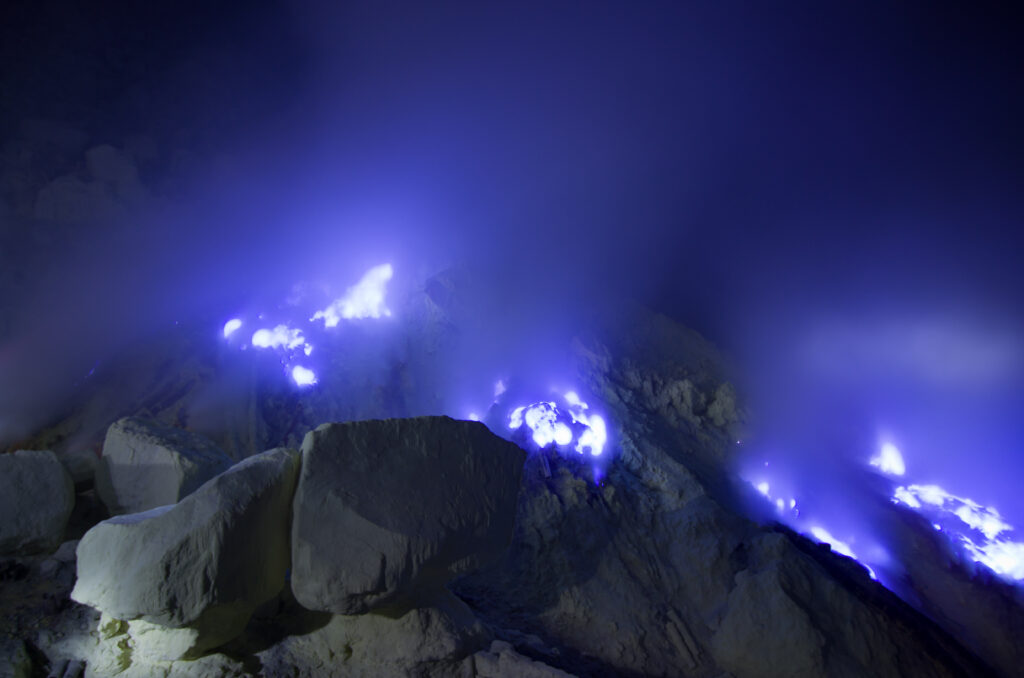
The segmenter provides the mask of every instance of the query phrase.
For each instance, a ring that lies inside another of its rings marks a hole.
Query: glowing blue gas
[[[547,447],[553,443],[563,447],[569,445],[572,441],[573,435],[571,429],[564,423],[559,421],[559,411],[554,402],[542,402],[528,406],[517,408],[510,418],[510,428],[516,429],[525,424],[532,432],[532,439],[537,446],[541,448]]]
[[[568,410],[573,422],[581,424],[585,427],[583,432],[577,440],[576,451],[582,454],[586,451],[593,456],[600,456],[607,440],[607,430],[603,418],[595,414],[586,414],[589,407],[587,403],[583,402],[575,392],[571,391],[565,394],[565,399],[568,404]]]
[[[270,329],[260,329],[255,332],[252,337],[251,342],[254,347],[261,348],[283,348],[292,349],[302,346],[306,343],[302,331],[298,329],[288,327],[287,325],[282,324]]]
[[[758,492],[766,498],[773,506],[777,514],[801,532],[810,536],[819,542],[830,545],[833,551],[857,561],[865,568],[872,579],[877,579],[875,572],[854,550],[851,545],[852,538],[848,541],[837,538],[831,532],[821,525],[816,523],[809,523],[800,518],[800,512],[797,508],[797,502],[795,498],[773,497],[770,482],[762,480],[754,485]]]
[[[902,455],[897,447],[889,442],[887,442],[882,445],[878,455],[869,460],[869,464],[886,474],[897,476],[904,476],[906,468]]]
[[[781,515],[790,512],[794,516],[800,515],[796,508],[796,500],[791,497],[787,498],[773,496],[770,483],[763,480],[755,484],[751,483],[757,491],[773,504],[777,512]]]
[[[344,296],[337,299],[324,309],[316,312],[310,319],[312,321],[323,320],[326,328],[336,327],[342,319],[378,318],[392,315],[385,302],[387,284],[393,276],[393,267],[389,264],[383,264],[370,269],[358,282],[347,290]]]
[[[972,560],[987,567],[1002,577],[1024,582],[1024,542],[1011,540],[1007,535],[1015,530],[994,507],[984,505],[970,498],[957,495],[936,484],[907,484],[894,487],[891,497],[893,502],[910,508],[926,518],[935,530],[945,535]],[[854,552],[852,536],[849,540],[839,539],[819,524],[807,522],[807,517],[802,517],[796,507],[796,500],[773,496],[769,482],[763,478],[764,470],[758,470],[758,476],[750,481],[763,496],[774,505],[775,511],[796,529],[808,533],[818,541],[830,544],[834,551],[858,560],[875,576],[869,565]],[[906,476],[907,468],[900,450],[892,442],[884,442],[877,453],[867,463],[890,477]],[[867,554],[874,564],[882,564],[876,552],[871,551]]]
[[[242,326],[242,319],[235,318],[226,322],[223,328],[223,335],[226,339],[229,337]]]
[[[1014,530],[1013,526],[1005,521],[997,509],[983,505],[969,498],[958,496],[935,484],[922,485],[912,484],[895,488],[892,501],[905,505],[930,519],[936,528],[944,532],[957,542],[973,560],[986,566],[999,575],[1019,581],[1024,580],[1024,542],[1008,540],[1004,535]]]
[[[368,270],[357,283],[349,288],[344,296],[334,301],[325,309],[316,313],[308,322],[323,320],[326,327],[335,327],[343,319],[379,318],[391,314],[385,303],[386,285],[393,275],[393,269],[390,264],[384,264]],[[298,350],[307,357],[313,354],[314,348],[303,329],[284,322],[272,328],[259,328],[252,334],[250,342],[254,348],[276,350],[282,355],[281,359],[294,383],[299,386],[309,386],[317,383],[316,373],[307,366],[295,364],[300,358]],[[244,325],[242,318],[231,318],[222,328],[224,339],[231,336]],[[261,313],[256,316],[261,321],[265,316]],[[288,304],[294,304],[296,299],[291,299]]]
[[[292,368],[291,375],[294,382],[299,386],[309,386],[314,385],[318,382],[316,376],[313,370],[297,365]]]
[[[850,544],[833,536],[829,531],[822,527],[818,526],[811,526],[810,531],[811,535],[818,541],[829,545],[833,551],[858,561],[866,568],[872,579],[877,579],[875,572],[858,557],[854,552]]]
[[[532,440],[541,449],[553,444],[561,448],[567,447],[575,441],[574,450],[581,454],[586,452],[595,457],[602,455],[607,439],[607,429],[603,418],[598,415],[586,413],[590,406],[581,400],[575,392],[569,391],[564,396],[566,406],[564,410],[553,401],[544,401],[525,406],[519,406],[510,413],[508,423],[509,430],[516,431],[525,425],[530,431]]]

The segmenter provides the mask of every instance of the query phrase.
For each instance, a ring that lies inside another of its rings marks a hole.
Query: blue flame
[[[303,387],[317,384],[317,380],[315,372],[313,370],[297,365],[291,369],[291,376],[296,385]]]
[[[540,448],[545,448],[553,444],[560,448],[566,448],[576,441],[575,451],[581,454],[588,452],[594,458],[602,455],[607,439],[607,428],[603,418],[595,414],[588,414],[589,405],[581,400],[575,392],[569,391],[563,396],[567,406],[563,410],[553,401],[544,401],[517,407],[508,415],[508,430],[517,431],[525,425],[530,431],[533,442]]]
[[[958,496],[935,484],[897,486],[893,493],[893,501],[906,506],[929,518],[936,529],[944,532],[958,543],[973,561],[984,565],[999,575],[1017,581],[1024,580],[1024,542],[1008,540],[1004,535],[1014,530],[1013,526],[1006,522],[996,508],[983,505],[969,498]]]
[[[282,348],[293,349],[307,344],[301,330],[281,324],[271,329],[259,329],[252,335],[251,342],[254,347],[261,348]]]
[[[387,308],[385,299],[387,282],[393,277],[393,267],[389,264],[383,264],[370,269],[356,284],[348,289],[343,297],[337,299],[324,309],[318,311],[311,317],[310,321],[323,320],[326,328],[336,327],[342,319],[378,318],[391,315],[391,311]]]
[[[874,570],[855,554],[850,544],[833,536],[829,531],[822,527],[815,525],[810,528],[811,536],[821,543],[828,544],[831,548],[835,552],[848,557],[861,563],[867,570],[871,578],[877,580]]]
[[[357,283],[349,288],[344,296],[334,301],[325,309],[316,313],[308,322],[323,319],[326,327],[334,327],[343,319],[377,318],[391,314],[385,303],[386,284],[392,277],[394,272],[391,264],[384,264],[368,270]],[[315,372],[308,367],[292,363],[302,357],[299,353],[309,358],[315,350],[304,329],[287,323],[282,323],[270,328],[259,328],[251,335],[250,344],[257,349],[273,349],[282,354],[282,362],[293,382],[298,386],[304,387],[319,383]],[[223,325],[223,335],[226,340],[245,324],[241,318],[232,318]],[[265,315],[259,312],[256,319],[263,320]],[[294,305],[294,298],[287,303]]]
[[[1012,581],[1024,581],[1024,542],[1012,540],[1007,536],[1015,530],[995,507],[984,505],[970,498],[956,495],[937,484],[908,483],[894,486],[891,495],[892,502],[906,507],[924,516],[936,531],[943,534],[971,560],[990,569],[997,575]],[[820,542],[830,544],[834,551],[858,560],[875,577],[870,564],[882,566],[888,557],[881,548],[869,548],[867,553],[854,551],[855,537],[839,539],[821,525],[821,515],[802,516],[795,499],[775,495],[771,484],[765,475],[765,469],[761,467],[749,481],[771,505],[779,518]],[[893,479],[903,477],[908,471],[901,452],[891,441],[884,441],[876,454],[868,460],[867,464]]]
[[[226,322],[223,328],[223,335],[225,339],[229,337],[242,326],[243,323],[241,319],[235,318]]]
[[[889,441],[882,444],[878,455],[872,458],[869,462],[870,465],[877,468],[884,473],[896,476],[904,476],[906,468],[902,455],[897,447]]]
[[[587,451],[593,456],[600,456],[607,440],[607,429],[603,418],[598,415],[585,413],[589,408],[588,404],[582,401],[575,392],[569,391],[564,396],[568,406],[568,410],[573,422],[584,425],[584,429],[577,440],[576,451],[582,454]]]

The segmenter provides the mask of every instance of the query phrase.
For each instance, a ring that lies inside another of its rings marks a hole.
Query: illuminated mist
[[[172,151],[141,175],[148,194],[115,215],[71,228],[17,210],[10,196],[0,208],[4,269],[20,271],[4,283],[0,351],[0,442],[11,445],[62,413],[89,378],[140,343],[160,341],[181,325],[206,327],[239,375],[260,355],[290,387],[312,394],[332,386],[321,365],[372,373],[392,350],[417,308],[400,306],[442,271],[468,271],[451,314],[459,320],[458,350],[430,368],[441,394],[408,406],[407,414],[443,411],[578,457],[614,458],[614,423],[566,372],[565,347],[602,310],[633,299],[705,334],[734,357],[734,379],[751,419],[736,447],[736,471],[763,500],[751,515],[784,523],[870,565],[883,581],[892,568],[886,526],[859,508],[881,500],[922,512],[974,559],[1013,579],[1023,578],[1024,474],[1024,267],[1020,266],[1024,212],[1024,108],[1015,24],[992,7],[965,18],[956,8],[825,7],[801,2],[783,13],[768,6],[654,4],[574,7],[311,2],[221,10],[79,17],[102,26],[102,40],[138,29],[167,41],[143,83],[118,71],[103,102],[79,86],[75,67],[53,56],[45,39],[11,64],[31,61],[42,77],[15,79],[1,109],[6,130],[27,117],[86,119],[93,138],[117,145],[137,133]]]

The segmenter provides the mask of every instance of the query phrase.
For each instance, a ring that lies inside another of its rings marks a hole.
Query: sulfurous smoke
[[[474,314],[459,341],[458,359],[434,366],[448,390],[438,402],[455,417],[483,408],[495,381],[516,372],[523,382],[560,382],[564,347],[599,312],[630,298],[702,331],[736,357],[736,381],[751,416],[736,471],[755,485],[767,482],[782,519],[848,543],[864,561],[885,550],[885,531],[857,508],[908,483],[937,485],[999,511],[1009,525],[1024,525],[1024,502],[1015,488],[1021,469],[1024,276],[1019,267],[1024,97],[1017,73],[1019,21],[996,7],[826,7],[804,2],[789,9],[720,5],[584,6],[310,2],[209,7],[208,3],[69,6],[59,3],[8,3],[3,29],[2,315],[0,327],[0,443],[12,444],[60,416],[92,376],[142,343],[164,341],[181,325],[209,327],[214,338],[231,318],[267,316],[267,330],[298,307],[322,310],[375,265],[392,265],[389,299],[406,299],[440,271],[470,269],[472,284],[458,288]],[[904,479],[880,477],[868,463],[886,444],[897,447],[906,466]]]

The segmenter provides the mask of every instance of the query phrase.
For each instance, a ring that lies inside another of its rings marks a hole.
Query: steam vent
[[[0,6],[0,678],[586,678],[1024,678],[1024,199],[1024,20],[998,4],[545,2],[9,0]]]

